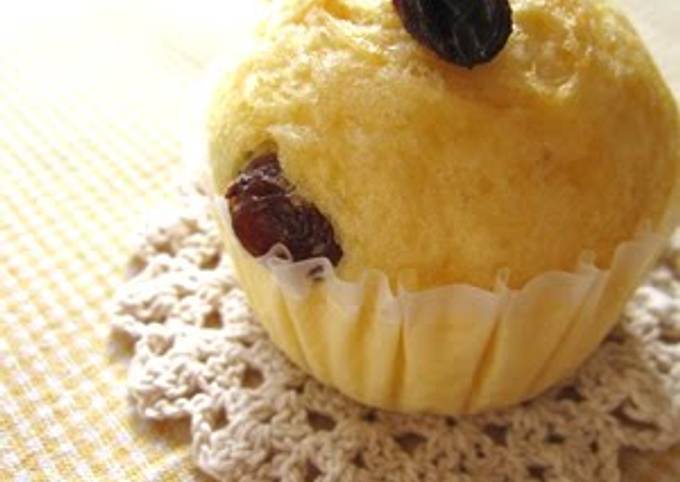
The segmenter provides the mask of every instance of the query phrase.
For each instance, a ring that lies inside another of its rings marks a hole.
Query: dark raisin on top
[[[277,243],[283,244],[290,252],[294,261],[298,261],[316,257],[327,257],[333,265],[337,265],[344,253],[335,239],[333,228],[328,220],[314,205],[303,198],[296,192],[295,188],[285,177],[276,154],[271,153],[257,157],[250,161],[229,186],[226,194],[234,232],[246,251],[256,257],[264,255]]]
[[[476,65],[488,62],[494,58],[504,47],[512,31],[512,12],[508,0],[392,0],[405,28],[417,41],[434,51],[442,58],[461,66],[471,68]]]

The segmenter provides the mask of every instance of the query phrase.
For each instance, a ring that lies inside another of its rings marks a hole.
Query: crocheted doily
[[[161,420],[191,417],[192,449],[198,467],[224,481],[418,481],[620,481],[618,458],[620,449],[663,450],[680,441],[680,264],[680,236],[675,238],[664,259],[630,303],[618,328],[571,380],[532,401],[507,410],[468,417],[413,416],[374,410],[352,401],[301,372],[275,348],[250,311],[227,256],[222,255],[219,231],[209,212],[207,198],[192,187],[183,188],[178,201],[151,217],[135,248],[129,280],[122,285],[114,300],[113,328],[137,340],[129,369],[129,391],[141,417]]]

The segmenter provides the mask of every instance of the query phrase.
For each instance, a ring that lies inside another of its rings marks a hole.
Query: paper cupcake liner
[[[536,395],[573,372],[600,343],[615,323],[626,301],[660,253],[665,237],[647,231],[618,246],[609,269],[597,269],[588,253],[583,254],[573,272],[550,271],[537,276],[520,289],[509,289],[500,275],[494,292],[463,284],[453,284],[420,291],[410,291],[403,282],[393,291],[385,273],[368,269],[358,281],[350,282],[340,279],[328,259],[318,258],[295,262],[285,259],[286,249],[278,245],[267,256],[257,259],[248,254],[232,234],[226,200],[214,195],[214,204],[238,274],[253,308],[275,343],[298,365],[323,382],[368,405],[399,411],[451,414],[471,413],[514,404]]]

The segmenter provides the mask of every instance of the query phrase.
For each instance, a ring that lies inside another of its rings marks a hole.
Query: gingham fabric
[[[236,1],[87,0],[6,2],[0,11],[0,354],[0,481],[104,480],[206,480],[194,467],[189,455],[187,423],[156,424],[139,420],[132,411],[126,396],[126,361],[131,348],[112,336],[105,306],[124,274],[132,236],[148,210],[174,191],[181,151],[180,144],[187,93],[219,43],[227,41],[222,31],[234,31],[234,16],[211,15],[212,9],[229,9]],[[680,448],[668,454],[632,454],[622,457],[627,482],[668,482],[680,480]]]

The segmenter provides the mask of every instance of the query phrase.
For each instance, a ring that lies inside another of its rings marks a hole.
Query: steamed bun
[[[512,0],[514,30],[504,50],[491,63],[470,70],[447,63],[414,41],[405,31],[389,0],[304,0],[282,3],[271,21],[261,29],[255,47],[225,70],[210,105],[210,151],[215,187],[222,194],[240,170],[259,152],[276,152],[287,178],[330,219],[344,254],[336,270],[341,279],[356,280],[367,268],[382,270],[393,283],[406,272],[417,289],[463,282],[490,289],[500,268],[510,268],[510,286],[520,286],[543,271],[572,269],[585,249],[594,251],[598,265],[606,268],[618,243],[632,238],[642,225],[667,233],[680,165],[678,109],[648,52],[626,19],[604,2],[592,0]]]

